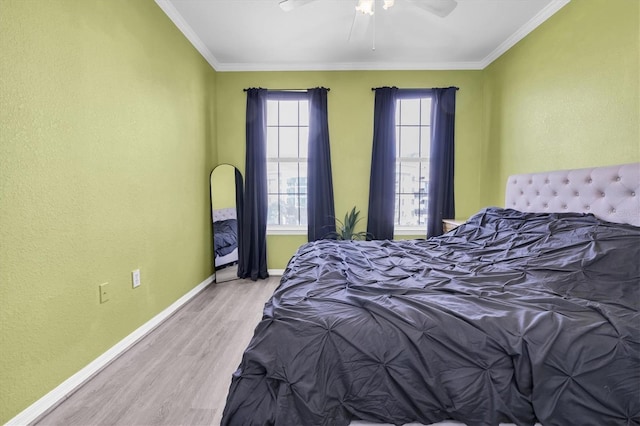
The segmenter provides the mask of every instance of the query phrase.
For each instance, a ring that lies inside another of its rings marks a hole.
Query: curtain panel
[[[244,187],[242,175],[238,169],[234,167],[235,171],[235,186],[236,204],[237,226],[238,253],[241,254],[243,249],[244,223],[244,193],[243,195]],[[241,271],[244,267],[244,260],[242,255],[238,255],[238,271]]]
[[[455,218],[454,179],[454,168],[455,152],[454,148],[455,128],[456,87],[432,89],[431,134],[430,165],[427,216],[427,238],[443,234],[442,218]]]
[[[246,125],[246,149],[244,202],[242,220],[243,229],[240,247],[241,252],[238,273],[239,278],[250,278],[251,280],[264,279],[268,278],[266,255],[266,234],[267,212],[268,208],[267,199],[266,146],[266,108],[267,90],[259,88],[247,89]]]
[[[325,238],[329,238],[331,234],[335,232],[335,217],[329,134],[327,106],[327,97],[328,89],[324,88],[308,89],[309,97],[309,127],[307,185],[308,242]]]
[[[370,177],[367,229],[368,239],[389,240],[393,239],[394,227],[395,195],[396,134],[395,125],[395,113],[398,88],[394,87],[384,87],[375,89],[373,144]]]

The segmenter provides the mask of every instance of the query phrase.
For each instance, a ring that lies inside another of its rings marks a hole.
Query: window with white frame
[[[426,96],[421,98],[401,98],[396,101],[396,166],[395,189],[395,207],[394,226],[399,227],[417,227],[421,228],[426,225],[429,175],[429,164],[431,129],[430,123],[431,111],[431,98]]]
[[[288,96],[285,100],[274,96],[267,99],[267,156],[268,202],[268,217],[267,224],[270,229],[285,228],[306,228],[307,222],[307,169],[308,147],[309,117],[309,104],[306,91],[298,96]]]

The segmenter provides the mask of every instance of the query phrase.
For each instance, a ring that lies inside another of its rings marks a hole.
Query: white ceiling
[[[360,32],[349,35],[354,21],[356,0],[317,0],[285,13],[279,6],[279,0],[154,0],[212,66],[218,71],[303,70],[388,70],[483,69],[571,0],[458,0],[458,5],[449,16],[441,18],[417,7],[406,0],[397,0],[392,8],[383,11],[380,0],[375,13],[375,32],[370,18],[358,13],[356,27]]]

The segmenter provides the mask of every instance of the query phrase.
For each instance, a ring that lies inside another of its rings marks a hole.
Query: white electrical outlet
[[[141,283],[140,270],[141,269],[137,269],[133,271],[132,272],[132,282],[133,288],[139,287]]]

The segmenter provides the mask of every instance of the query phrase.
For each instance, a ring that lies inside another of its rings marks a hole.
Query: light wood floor
[[[98,374],[36,424],[73,426],[112,425],[132,426],[137,425],[219,425],[232,374],[238,366],[242,355],[262,315],[263,306],[278,285],[280,277],[271,277],[267,280],[256,281],[239,280],[210,285],[160,326]]]

